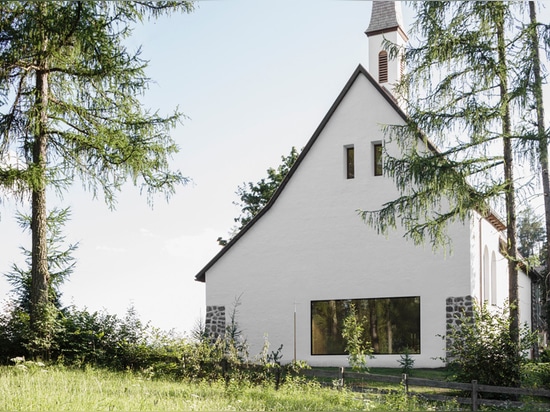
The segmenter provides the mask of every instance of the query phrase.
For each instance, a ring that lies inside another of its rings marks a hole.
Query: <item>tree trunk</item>
[[[531,57],[533,65],[534,82],[533,87],[533,91],[535,102],[537,121],[537,133],[539,148],[539,161],[541,169],[541,176],[545,213],[546,245],[546,254],[545,258],[546,266],[544,270],[544,291],[548,290],[548,268],[550,264],[550,183],[549,172],[548,149],[548,142],[545,133],[545,127],[544,108],[542,83],[541,66],[537,28],[537,21],[536,10],[534,1],[529,1],[530,18],[531,28],[530,35],[532,36],[531,41]]]
[[[30,320],[31,332],[36,340],[32,346],[42,357],[47,346],[49,328],[47,323],[48,317],[49,290],[50,278],[48,269],[47,250],[47,227],[46,194],[47,142],[48,138],[47,131],[47,109],[49,93],[48,74],[44,56],[39,56],[38,61],[38,69],[36,73],[36,86],[35,115],[33,153],[32,211],[31,221],[32,243],[31,288],[31,301]],[[47,40],[43,39],[42,51],[46,50]]]
[[[513,153],[511,137],[511,125],[510,106],[508,88],[508,70],[506,60],[506,45],[504,33],[504,15],[499,13],[500,8],[497,5],[496,12],[500,14],[496,17],[497,27],[497,40],[500,90],[502,122],[502,128],[504,159],[504,174],[506,189],[505,195],[506,211],[507,241],[507,249],[509,284],[509,293],[510,315],[511,319],[510,328],[510,337],[515,344],[519,345],[519,307],[518,284],[517,248],[515,192],[513,170]]]

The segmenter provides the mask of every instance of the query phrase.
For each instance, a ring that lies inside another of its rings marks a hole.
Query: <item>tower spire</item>
[[[405,41],[408,39],[403,29],[403,22],[401,6],[401,1],[373,1],[370,24],[365,33],[369,37],[374,35],[397,31],[398,31]]]
[[[384,48],[383,43],[385,39],[402,47],[409,40],[403,28],[403,21],[400,1],[373,1],[370,23],[365,33],[369,39],[369,71],[379,83],[386,86],[390,86],[400,81],[403,70],[402,60],[400,57],[390,60],[387,53]]]

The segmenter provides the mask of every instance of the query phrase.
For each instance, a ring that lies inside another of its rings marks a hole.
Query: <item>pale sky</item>
[[[300,149],[305,145],[358,64],[368,67],[368,41],[364,32],[369,24],[371,1],[305,0],[280,1],[254,0],[199,1],[195,12],[149,22],[136,28],[130,44],[143,45],[142,57],[150,61],[147,73],[156,82],[143,99],[144,106],[167,114],[177,105],[189,118],[171,134],[180,147],[180,153],[172,160],[173,167],[192,179],[193,183],[179,188],[168,204],[159,195],[152,210],[138,190],[129,185],[119,196],[116,211],[109,211],[102,199],[94,200],[76,184],[60,201],[50,192],[50,205],[71,206],[72,218],[65,230],[68,242],[79,242],[76,271],[62,289],[64,303],[120,315],[133,303],[142,320],[166,330],[189,331],[205,313],[204,284],[195,282],[194,276],[221,249],[215,239],[227,236],[240,210],[232,203],[238,199],[234,192],[243,182],[256,181],[266,176],[266,168],[279,166],[281,156],[289,153],[292,145]],[[0,275],[9,271],[11,263],[23,261],[18,246],[30,246],[30,235],[22,234],[13,217],[17,204],[5,203],[0,206]],[[11,287],[1,278],[0,298],[5,298]],[[413,21],[408,7],[403,3],[405,25]]]

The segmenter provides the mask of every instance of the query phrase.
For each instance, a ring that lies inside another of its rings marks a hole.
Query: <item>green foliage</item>
[[[522,381],[522,385],[533,388],[539,388],[550,389],[550,363],[536,363],[530,362],[523,365],[521,371]]]
[[[547,347],[540,351],[540,356],[539,361],[542,363],[550,363],[550,347],[547,346]]]
[[[455,370],[455,379],[460,382],[469,382],[476,379],[480,384],[500,386],[520,386],[520,366],[526,363],[528,354],[537,340],[536,334],[529,331],[529,327],[525,326],[521,329],[519,344],[512,339],[510,331],[510,324],[511,320],[508,314],[509,309],[505,307],[501,309],[490,308],[485,304],[475,307],[471,317],[466,314],[458,315],[459,325],[454,327],[446,337],[448,344],[447,350],[449,366]]]
[[[525,129],[527,120],[518,116],[511,118],[510,112],[534,116],[536,111],[524,109],[530,90],[525,83],[532,78],[519,69],[527,64],[525,57],[530,27],[521,5],[509,2],[467,2],[440,1],[436,2],[416,2],[412,4],[417,14],[412,33],[422,39],[420,44],[410,44],[404,49],[392,44],[386,44],[392,57],[402,56],[407,66],[407,72],[398,86],[397,92],[407,108],[407,120],[404,126],[390,125],[386,128],[386,137],[401,148],[398,156],[390,151],[384,155],[384,172],[395,181],[401,197],[386,203],[380,210],[361,213],[364,219],[383,233],[401,224],[407,231],[407,235],[416,243],[430,241],[435,248],[450,248],[450,240],[445,232],[449,222],[464,221],[473,209],[485,214],[489,205],[502,205],[503,197],[515,189],[510,177],[504,174],[504,166],[512,166],[513,159],[506,147],[508,143],[535,141]],[[532,156],[534,152],[518,147],[514,155],[521,158]],[[507,45],[504,57],[502,45],[503,37]],[[513,195],[518,195],[522,188],[518,187]]]
[[[287,175],[299,156],[299,152],[293,146],[288,156],[281,156],[282,163],[275,169],[270,167],[267,171],[268,176],[255,183],[249,182],[239,186],[236,193],[239,197],[240,201],[234,203],[241,208],[241,213],[239,217],[235,218],[235,222],[239,224],[237,231],[241,229],[255,216],[265,207],[284,179]]]
[[[66,237],[63,233],[63,229],[70,218],[70,208],[62,209],[55,208],[47,215],[47,232],[48,254],[47,258],[50,284],[49,291],[49,301],[58,309],[60,308],[61,286],[68,279],[75,269],[76,261],[73,254],[78,249],[78,243],[71,243],[66,246]],[[12,285],[16,298],[16,303],[20,309],[30,313],[31,278],[32,252],[28,249],[22,246],[20,249],[25,257],[26,269],[14,264],[11,271],[6,274],[7,281]],[[20,227],[25,231],[30,231],[31,217],[22,213],[17,213],[17,220]]]
[[[202,329],[195,336],[199,339],[182,337],[170,331],[164,332],[140,320],[135,309],[131,306],[122,318],[104,311],[94,312],[70,306],[52,312],[56,317],[53,323],[55,327],[48,338],[48,352],[50,363],[81,368],[97,367],[115,370],[136,372],[149,379],[154,378],[186,379],[192,381],[224,381],[231,389],[240,382],[257,385],[271,384],[278,388],[287,383],[295,380],[299,371],[308,367],[304,362],[281,363],[283,345],[271,352],[266,338],[263,352],[253,359],[249,357],[248,346],[237,321],[237,299],[225,335],[213,340]],[[11,359],[34,357],[36,350],[34,346],[46,347],[45,343],[37,341],[41,336],[35,337],[31,332],[29,314],[11,303],[0,316],[0,363],[9,364]]]
[[[48,138],[45,146],[47,157],[41,159],[47,169],[47,183],[63,189],[78,176],[94,194],[101,188],[107,202],[113,206],[115,193],[127,179],[135,183],[142,182],[142,188],[150,194],[160,191],[172,192],[175,184],[185,180],[180,173],[169,172],[167,158],[178,150],[168,133],[182,115],[177,112],[166,117],[144,110],[139,99],[152,81],[143,72],[148,63],[140,57],[140,50],[130,51],[124,42],[131,34],[133,24],[176,11],[190,12],[194,6],[189,1],[169,2],[20,2],[12,1],[0,3],[0,101],[5,109],[0,114],[0,158],[14,150],[20,159],[33,160],[19,165],[19,169],[2,165],[0,171],[16,173],[17,180],[24,181],[27,189],[36,190],[43,183],[42,164],[33,159],[32,149],[47,122]],[[38,89],[37,79],[43,79],[44,89]]]
[[[52,325],[48,322],[51,317],[50,276],[46,262],[48,254],[46,192],[51,187],[61,194],[77,179],[95,196],[101,191],[108,206],[114,207],[117,194],[126,182],[139,186],[151,203],[154,194],[161,193],[168,197],[174,193],[177,186],[188,181],[180,172],[170,170],[169,159],[179,150],[169,132],[183,116],[177,111],[167,116],[145,110],[139,100],[151,82],[144,72],[147,63],[140,58],[140,51],[128,51],[126,44],[132,25],[147,18],[154,18],[177,10],[192,11],[192,2],[141,2],[44,1],[30,2],[5,1],[0,3],[0,161],[14,155],[17,163],[0,162],[0,196],[14,196],[18,199],[32,198],[31,226],[33,242],[31,258],[30,326],[33,331],[33,347],[47,352]]]
[[[58,334],[58,350],[55,354],[58,362],[69,365],[82,366],[87,365],[110,368],[116,370],[129,370],[138,371],[155,376],[182,376],[181,360],[183,348],[186,344],[185,340],[170,332],[164,332],[152,327],[149,323],[144,324],[140,320],[134,308],[130,307],[123,318],[103,312],[90,312],[72,307],[62,310],[63,316],[61,322],[63,328],[62,333]]]
[[[75,265],[75,259],[72,253],[77,249],[78,244],[65,245],[66,241],[62,229],[70,217],[69,209],[55,209],[48,214],[46,221],[48,250],[47,261],[49,275],[48,284],[48,299],[38,303],[37,315],[34,321],[35,328],[30,328],[32,277],[31,263],[32,255],[31,251],[23,247],[21,249],[26,259],[27,268],[22,268],[14,264],[11,271],[6,274],[7,281],[13,286],[14,299],[11,307],[7,311],[1,322],[5,328],[18,324],[18,328],[9,332],[10,340],[24,346],[26,355],[48,360],[55,347],[54,337],[59,327],[59,311],[61,307],[60,300],[61,295],[60,288],[65,281],[73,272]],[[20,212],[16,217],[21,228],[30,231],[31,217]]]
[[[345,349],[348,354],[349,363],[354,371],[363,371],[368,370],[367,363],[367,358],[372,356],[373,350],[370,342],[366,341],[364,337],[364,330],[363,325],[365,322],[358,318],[354,304],[350,304],[349,313],[344,320],[344,323],[342,331],[342,336],[346,342],[346,347]]]
[[[29,355],[27,344],[30,331],[29,313],[22,310],[12,301],[7,303],[0,314],[0,364],[8,364],[10,359],[15,357],[22,356],[28,357]]]
[[[410,353],[410,349],[406,348],[404,354],[400,355],[400,360],[399,358],[398,362],[401,367],[401,372],[404,374],[410,374],[414,366],[415,361],[413,357],[412,357]]]

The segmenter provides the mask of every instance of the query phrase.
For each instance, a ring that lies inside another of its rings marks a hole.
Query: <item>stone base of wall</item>
[[[460,326],[465,319],[473,319],[473,309],[474,301],[471,295],[460,297],[448,297],[446,300],[446,353],[447,362],[453,361],[449,350],[453,342],[449,336],[450,332],[454,329],[460,328]]]
[[[226,325],[225,310],[225,306],[207,306],[206,312],[205,327],[207,333],[210,338],[214,341],[219,338],[223,338],[225,335]]]

